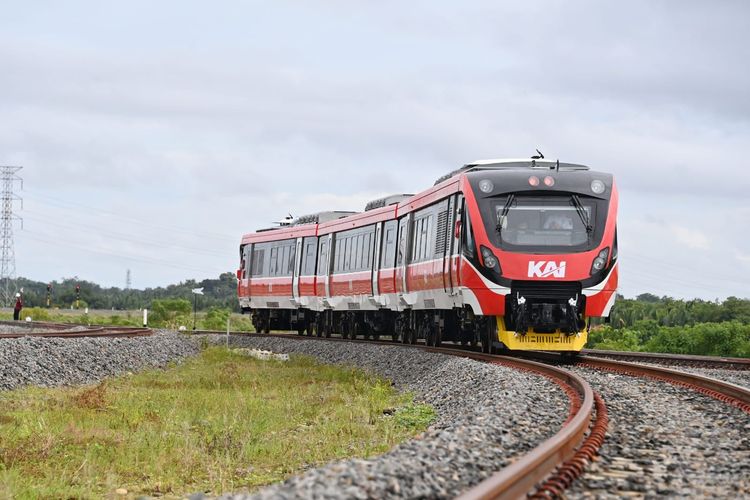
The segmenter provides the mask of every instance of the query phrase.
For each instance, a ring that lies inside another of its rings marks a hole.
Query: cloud
[[[707,250],[709,247],[709,238],[704,234],[697,230],[673,224],[668,227],[669,232],[676,238],[677,242],[681,243],[692,249],[703,250]]]
[[[53,253],[43,242],[18,239],[18,273],[40,277],[70,269],[82,276],[95,267],[95,279],[120,284],[124,259],[100,254],[96,266],[73,245],[98,232],[97,248],[135,258],[150,286],[181,279],[192,270],[174,269],[148,260],[153,257],[209,272],[234,267],[239,236],[286,215],[333,209],[361,210],[368,199],[429,188],[438,176],[478,158],[525,156],[538,146],[545,154],[614,173],[621,191],[621,245],[644,259],[624,281],[624,291],[638,292],[665,285],[657,279],[664,263],[700,261],[703,274],[733,275],[719,249],[750,247],[750,236],[737,229],[747,225],[750,176],[743,153],[750,148],[750,104],[745,96],[750,83],[750,36],[742,26],[750,11],[743,1],[715,5],[684,1],[678,10],[667,4],[634,1],[618,7],[591,2],[527,2],[520,4],[434,2],[361,4],[322,2],[306,5],[278,1],[260,8],[231,2],[218,11],[196,2],[154,5],[138,1],[116,7],[80,2],[35,13],[20,5],[7,8],[0,25],[6,35],[0,43],[4,78],[0,80],[0,163],[22,164],[29,198],[37,197],[27,228],[58,243]],[[88,206],[65,205],[66,228],[55,227],[62,210],[49,197]],[[694,293],[674,275],[668,293]],[[715,296],[732,286],[707,281],[705,293]],[[187,249],[215,252],[210,257]]]

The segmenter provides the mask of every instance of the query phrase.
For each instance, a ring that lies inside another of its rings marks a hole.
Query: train
[[[440,346],[445,341],[481,347],[483,352],[546,350],[575,354],[585,346],[592,322],[606,320],[615,301],[618,278],[617,221],[618,195],[613,174],[592,170],[584,165],[536,157],[528,159],[494,159],[471,162],[439,178],[432,187],[416,194],[397,194],[369,202],[362,212],[328,211],[292,219],[276,227],[242,235],[239,249],[238,298],[242,312],[250,314],[256,331],[287,330],[312,336],[375,339],[389,337],[396,341]]]

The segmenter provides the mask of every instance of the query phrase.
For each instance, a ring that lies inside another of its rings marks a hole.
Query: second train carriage
[[[399,195],[371,202],[363,213],[329,212],[299,219],[292,225],[244,235],[241,242],[238,293],[242,311],[252,313],[254,326],[260,331],[293,329],[307,334],[376,337],[385,334],[409,343],[421,338],[432,346],[448,340],[482,345],[487,353],[497,348],[578,351],[585,345],[590,318],[608,316],[616,295],[618,273],[616,223],[618,195],[612,174],[592,171],[583,165],[526,159],[520,160],[488,160],[472,163],[438,180],[433,187],[415,195]]]

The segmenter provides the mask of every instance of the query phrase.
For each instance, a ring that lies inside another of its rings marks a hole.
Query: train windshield
[[[596,199],[571,195],[536,197],[512,194],[501,198],[491,198],[483,200],[486,204],[483,211],[487,228],[487,232],[499,247],[511,250],[536,252],[585,251],[593,247],[601,237],[597,214],[600,202]]]

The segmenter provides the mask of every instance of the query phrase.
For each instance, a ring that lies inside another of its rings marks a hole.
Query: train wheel
[[[332,334],[332,326],[330,322],[325,320],[326,319],[321,318],[322,326],[325,338],[330,338]]]
[[[491,354],[491,347],[489,331],[485,331],[481,336],[481,352],[488,354]]]
[[[425,339],[426,346],[435,346],[436,339],[435,336],[435,330],[433,326],[426,323],[422,323],[420,330],[421,330],[422,335]]]

